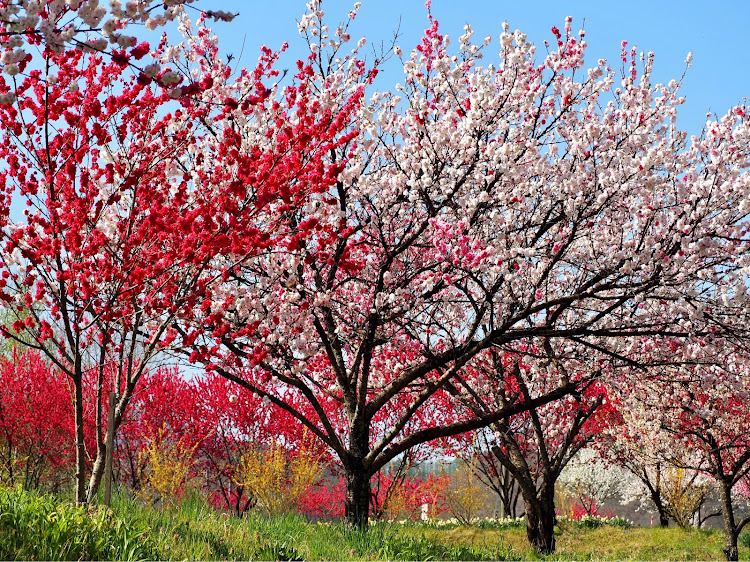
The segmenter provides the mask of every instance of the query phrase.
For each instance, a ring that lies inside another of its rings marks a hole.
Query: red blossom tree
[[[321,156],[337,146],[342,115],[310,102],[307,82],[299,79],[282,90],[267,89],[262,81],[274,79],[276,54],[264,47],[256,68],[233,77],[229,67],[219,62],[218,48],[209,30],[202,26],[186,45],[172,48],[164,40],[149,57],[164,67],[153,77],[131,70],[129,60],[147,56],[148,48],[106,59],[75,49],[60,52],[47,46],[38,61],[44,69],[21,63],[24,74],[1,78],[0,93],[8,97],[0,107],[0,155],[8,164],[0,174],[0,238],[3,244],[0,296],[16,319],[4,335],[19,338],[45,355],[73,383],[76,436],[76,498],[80,502],[92,500],[102,478],[106,454],[102,411],[107,390],[116,393],[115,429],[119,427],[140,377],[179,336],[173,325],[176,317],[206,309],[208,287],[230,269],[207,271],[208,265],[229,254],[239,261],[268,247],[285,207],[312,190],[324,189],[339,168],[320,162]],[[96,454],[87,485],[84,379],[95,377]],[[19,200],[27,205],[23,220],[16,221],[10,205]],[[342,114],[350,107],[344,100]]]
[[[66,483],[74,467],[73,445],[75,432],[72,419],[69,413],[72,401],[71,389],[57,370],[44,361],[37,352],[14,349],[10,355],[0,358],[0,459],[3,481],[12,485],[20,484],[26,489],[43,488],[54,492]],[[93,423],[88,423],[88,436],[92,435]]]
[[[170,97],[127,76],[126,65],[119,61],[104,62],[101,58],[76,51],[57,53],[49,49],[44,53],[45,71],[32,70],[21,80],[5,80],[0,89],[13,93],[16,102],[0,106],[4,130],[0,138],[0,150],[9,167],[0,174],[3,188],[3,299],[18,317],[7,336],[22,332],[30,347],[38,349],[73,382],[75,404],[77,501],[92,500],[104,469],[103,424],[97,423],[97,454],[86,497],[86,445],[84,437],[84,382],[93,372],[98,381],[95,419],[100,421],[105,390],[118,393],[117,426],[140,376],[157,349],[167,326],[159,316],[164,302],[183,298],[193,270],[172,271],[178,260],[174,245],[157,234],[164,223],[170,224],[181,215],[170,188],[174,186],[174,162],[195,138],[190,128],[170,131],[181,119],[158,115]],[[17,197],[28,202],[23,221],[13,223],[9,206]],[[113,375],[105,389],[106,372]]]

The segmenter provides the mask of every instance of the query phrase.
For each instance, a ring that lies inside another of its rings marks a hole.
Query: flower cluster
[[[5,27],[0,46],[4,51],[0,61],[5,74],[16,75],[20,70],[18,63],[25,60],[29,53],[27,46],[41,42],[54,51],[61,52],[66,48],[73,47],[100,52],[109,52],[116,57],[118,49],[127,49],[137,46],[137,37],[125,33],[127,27],[137,24],[153,30],[175,20],[183,11],[184,6],[197,0],[110,0],[108,8],[100,4],[100,0],[8,0],[0,5],[0,23]],[[236,15],[225,11],[207,10],[203,15],[216,21],[231,21]],[[61,27],[57,24],[62,21],[67,23]]]

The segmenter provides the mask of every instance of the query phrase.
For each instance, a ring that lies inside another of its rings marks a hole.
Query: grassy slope
[[[147,508],[119,496],[114,500],[112,516],[98,517],[104,527],[75,523],[68,536],[80,537],[80,529],[90,529],[92,545],[98,541],[96,533],[105,535],[114,522],[120,531],[110,537],[113,547],[95,550],[105,556],[120,558],[136,544],[133,556],[177,560],[216,560],[239,559],[274,560],[287,559],[330,560],[543,560],[528,548],[522,528],[499,530],[471,527],[433,528],[416,525],[378,524],[365,533],[353,531],[340,524],[312,524],[297,516],[269,519],[253,515],[242,520],[215,512],[197,498],[188,498],[178,510],[163,510]],[[714,531],[684,531],[676,528],[656,529],[605,527],[587,530],[565,522],[557,538],[558,553],[551,560],[721,560],[722,533]],[[25,539],[32,544],[37,533],[27,522],[38,521],[48,542],[57,533],[48,512],[42,519],[35,515],[39,510],[32,495],[12,493],[16,507],[8,503],[0,505],[0,559],[28,559],[41,553],[31,550],[21,551],[12,543],[23,514],[25,527],[31,532]],[[49,543],[43,557],[51,560],[59,549]],[[740,559],[750,560],[750,549],[741,546]],[[56,512],[74,509],[58,502]],[[131,534],[134,540],[125,545],[126,534]]]
[[[364,535],[337,524],[311,524],[298,517],[269,519],[251,516],[244,521],[217,514],[196,499],[186,501],[179,511],[160,511],[140,508],[138,518],[147,522],[162,554],[171,559],[283,559],[304,558],[310,560],[451,560],[517,560],[544,559],[529,549],[524,529],[495,530],[472,527],[458,527],[445,529],[427,528],[417,525],[378,525]],[[685,531],[675,527],[666,529],[602,527],[594,529],[585,529],[566,524],[558,531],[556,555],[545,559],[564,560],[722,560],[722,533],[717,531]],[[126,502],[115,506],[115,511],[126,510],[132,513],[133,503]],[[740,559],[750,561],[750,549],[740,546]]]
[[[498,545],[474,546],[467,544],[440,542],[404,532],[399,525],[382,524],[371,528],[367,533],[354,531],[341,524],[309,523],[299,516],[280,517],[271,519],[253,515],[240,519],[218,514],[198,501],[189,500],[177,511],[136,508],[129,502],[118,501],[113,507],[115,512],[124,516],[127,512],[151,528],[150,538],[157,544],[157,549],[164,559],[218,560],[225,559],[282,560],[287,559],[329,560],[499,560],[517,557],[508,549]]]

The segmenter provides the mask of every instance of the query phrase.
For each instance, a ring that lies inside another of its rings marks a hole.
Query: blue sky
[[[621,40],[627,40],[641,50],[655,52],[655,81],[664,82],[682,75],[686,53],[693,51],[694,59],[685,79],[682,92],[687,99],[679,120],[679,127],[698,134],[709,109],[720,114],[750,95],[750,33],[750,2],[746,0],[686,1],[667,0],[647,2],[640,0],[617,2],[608,0],[567,2],[540,0],[433,0],[432,11],[441,24],[441,31],[455,37],[462,35],[464,23],[471,23],[478,39],[491,34],[496,47],[502,21],[508,21],[512,29],[521,29],[531,41],[540,45],[546,39],[551,39],[550,29],[554,24],[562,29],[565,16],[573,15],[573,30],[577,31],[585,18],[586,39],[589,45],[587,60],[606,58],[617,70]],[[287,40],[291,46],[291,55],[296,58],[305,57],[304,43],[298,35],[295,22],[304,11],[305,0],[200,0],[198,7],[240,12],[234,22],[212,24],[219,37],[223,51],[239,55],[244,41],[243,66],[254,65],[259,47],[264,44],[275,49]],[[351,32],[354,39],[365,35],[371,43],[390,39],[400,23],[401,37],[399,44],[407,52],[416,44],[427,22],[423,0],[362,0],[362,8]],[[322,5],[330,26],[345,18],[355,0],[323,0]],[[402,80],[400,69],[391,67],[380,87],[390,86]]]

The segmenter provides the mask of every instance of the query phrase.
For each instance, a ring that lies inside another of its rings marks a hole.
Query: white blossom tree
[[[621,496],[632,487],[632,475],[617,466],[609,465],[601,459],[595,449],[588,447],[579,451],[563,470],[558,481],[580,506],[589,514],[594,515],[604,502]]]
[[[148,44],[142,43],[134,32],[135,28],[142,26],[151,31],[177,19],[186,7],[192,7],[208,18],[219,21],[231,21],[236,14],[220,10],[200,10],[192,4],[198,4],[196,0],[109,0],[105,5],[99,0],[3,0],[0,5],[0,67],[6,75],[15,76],[24,71],[34,59],[33,54],[40,44],[54,52],[59,53],[71,48],[100,53],[128,60],[132,67],[138,68],[138,62],[149,50]],[[175,75],[160,76],[160,64],[153,61],[142,69],[151,78],[158,76],[166,86]],[[3,94],[2,103],[11,102],[10,94]]]

